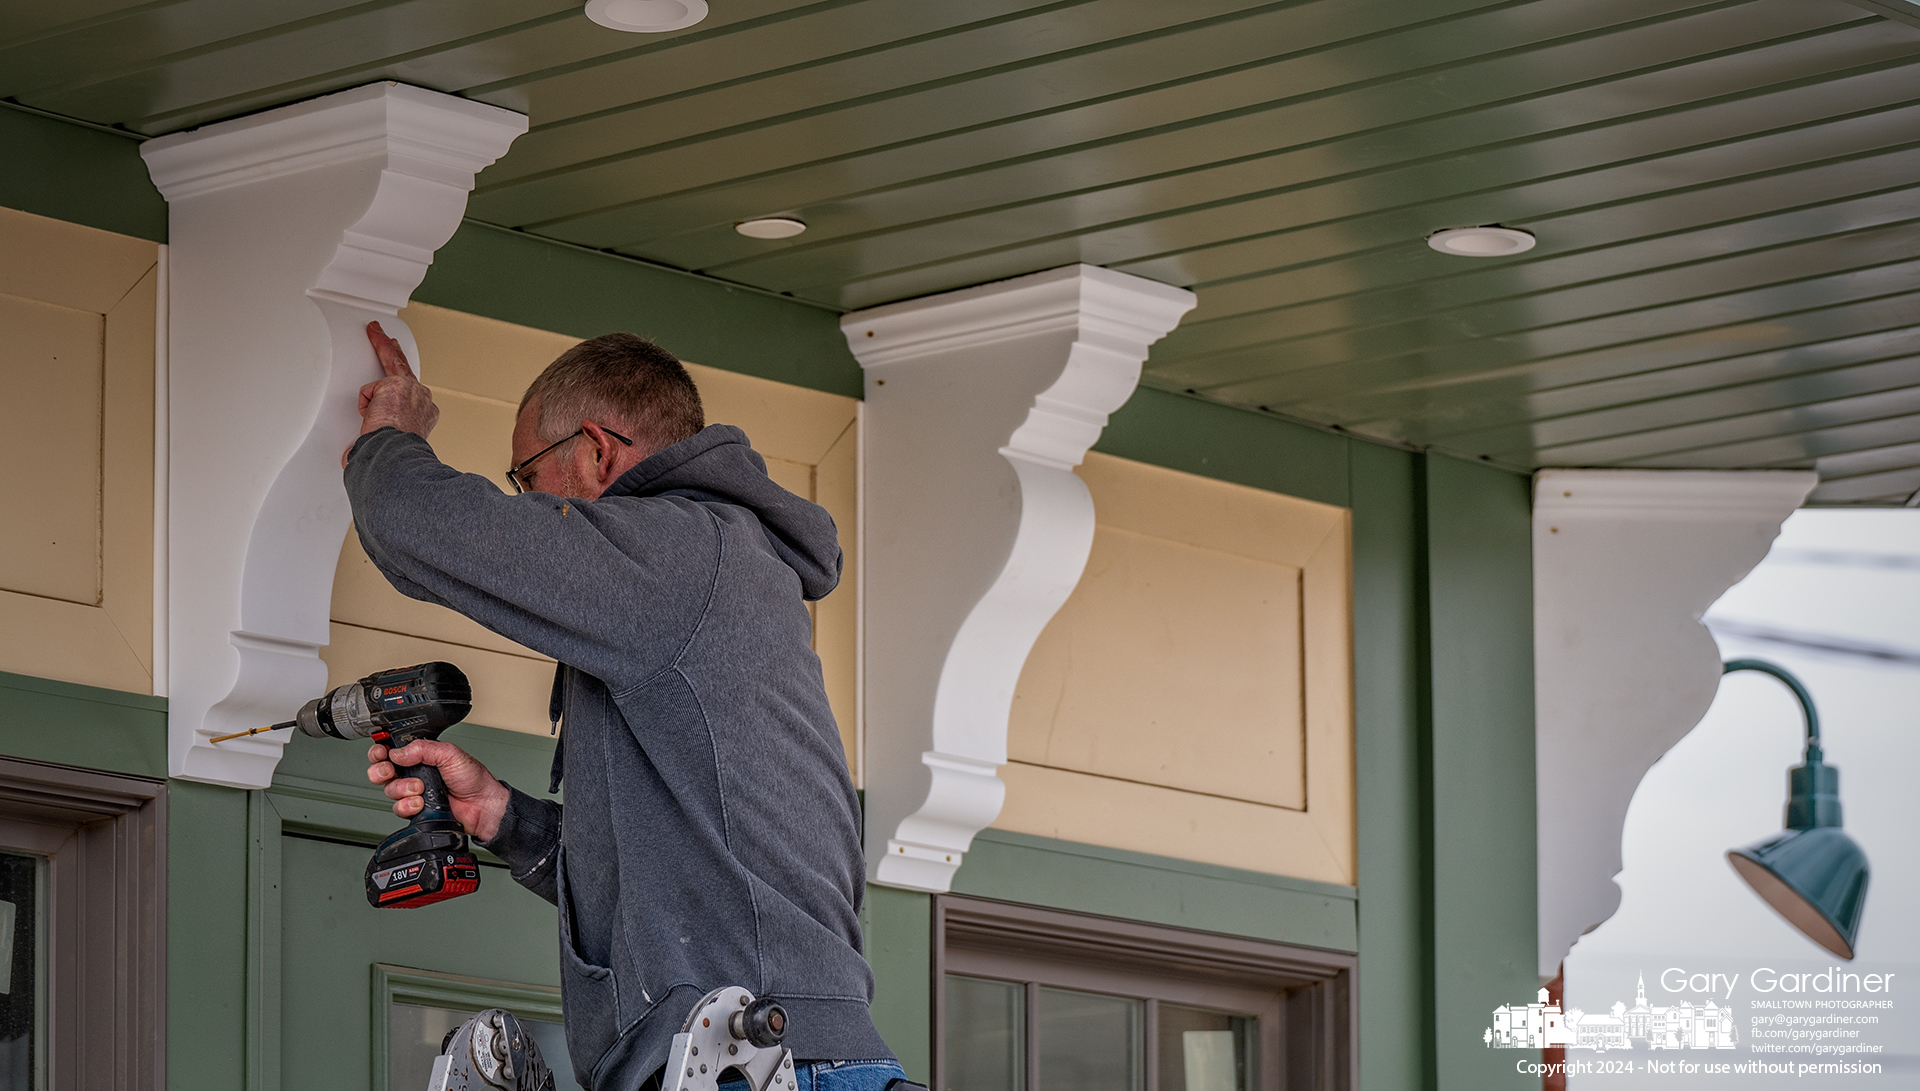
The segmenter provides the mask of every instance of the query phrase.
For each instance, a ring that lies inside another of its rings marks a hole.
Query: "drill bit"
[[[233,739],[247,737],[264,732],[289,728],[297,726],[297,720],[285,722],[215,737],[209,740],[210,743],[218,743]]]

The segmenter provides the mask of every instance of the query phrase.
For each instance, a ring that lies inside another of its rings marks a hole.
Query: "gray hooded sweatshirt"
[[[836,587],[843,559],[827,512],[773,484],[742,431],[717,424],[635,466],[595,501],[503,494],[491,481],[447,468],[420,436],[386,428],[359,438],[344,475],[358,533],[369,556],[402,594],[449,607],[562,663],[555,694],[565,713],[555,773],[566,770],[566,807],[514,790],[501,829],[485,846],[510,864],[514,879],[558,906],[562,991],[569,1051],[580,1084],[595,1091],[633,1091],[664,1064],[672,1037],[698,997],[734,984],[779,1000],[791,1016],[786,1042],[803,1061],[891,1058],[870,1018],[872,980],[857,925],[864,879],[856,799],[810,637],[806,605]]]

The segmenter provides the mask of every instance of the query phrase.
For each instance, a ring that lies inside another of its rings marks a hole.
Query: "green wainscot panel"
[[[365,1086],[374,1063],[376,1013],[369,984],[378,965],[526,986],[558,987],[557,927],[554,907],[511,881],[504,868],[485,866],[479,892],[409,913],[382,912],[368,906],[362,888],[368,847],[287,835],[281,847],[284,937],[280,983],[281,1045],[280,1086],[283,1091],[334,1091],[345,1086]]]

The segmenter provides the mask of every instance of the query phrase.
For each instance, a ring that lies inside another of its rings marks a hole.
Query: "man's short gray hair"
[[[696,385],[680,360],[654,342],[630,333],[612,333],[581,342],[558,357],[527,387],[519,409],[537,402],[536,432],[544,442],[555,442],[589,420],[626,435],[648,455],[698,434],[705,426],[703,406]]]

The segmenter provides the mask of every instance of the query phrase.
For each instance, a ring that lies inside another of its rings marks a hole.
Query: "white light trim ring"
[[[1514,229],[1490,225],[1439,230],[1428,236],[1428,245],[1436,251],[1455,256],[1480,257],[1502,257],[1521,253],[1533,248],[1537,240],[1530,232]]]
[[[789,217],[769,217],[746,220],[735,224],[736,232],[746,237],[758,239],[783,239],[796,236],[807,230],[807,225],[802,221]]]
[[[709,10],[706,0],[588,0],[585,7],[586,16],[596,24],[618,31],[638,33],[658,33],[691,27],[705,19]]]

